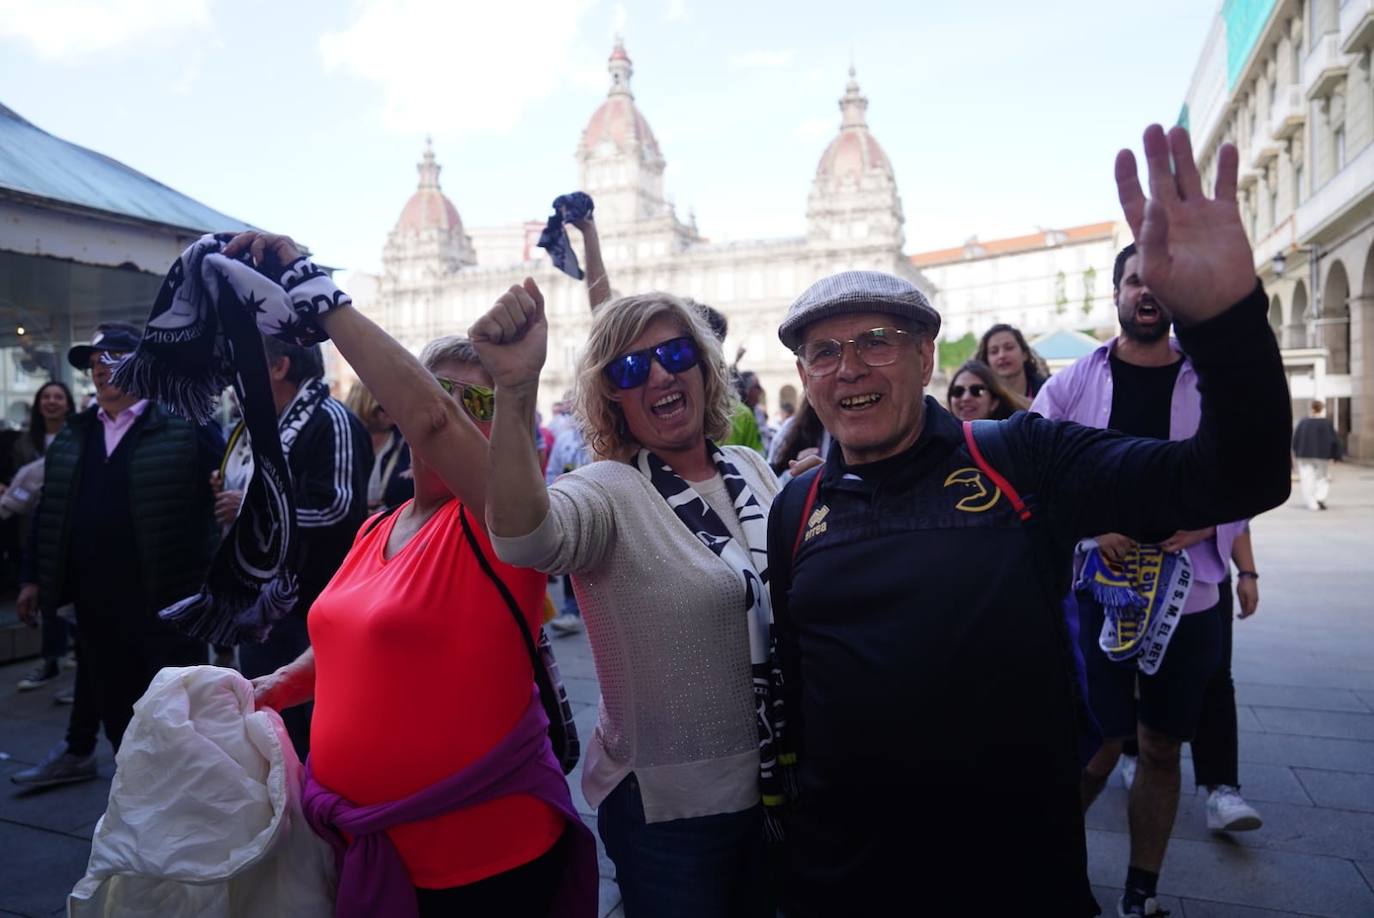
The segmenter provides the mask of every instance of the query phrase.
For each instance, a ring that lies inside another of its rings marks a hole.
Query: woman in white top
[[[545,485],[536,462],[531,433],[539,373],[545,361],[547,331],[541,295],[531,279],[503,295],[469,333],[497,387],[486,514],[496,552],[511,564],[572,576],[594,654],[602,698],[581,782],[587,801],[598,808],[598,826],[630,916],[773,915],[765,874],[761,790],[769,788],[772,733],[759,714],[766,711],[769,604],[767,585],[766,518],[778,484],[760,455],[750,449],[712,444],[728,433],[732,402],[719,344],[695,309],[662,292],[622,298],[599,306],[578,369],[576,411],[598,460]]]

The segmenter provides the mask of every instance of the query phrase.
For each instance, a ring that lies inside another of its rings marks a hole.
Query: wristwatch
[[[1236,574],[1237,578],[1247,578],[1259,579],[1259,575],[1257,572],[1249,570],[1238,570]]]

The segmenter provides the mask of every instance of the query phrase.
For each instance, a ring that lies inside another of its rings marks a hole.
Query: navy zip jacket
[[[847,468],[839,449],[832,452],[794,559],[797,530],[784,531],[784,508],[798,506],[795,489],[778,496],[769,519],[769,570],[782,661],[790,746],[798,752],[800,799],[789,821],[784,910],[789,918],[854,914],[975,914],[999,896],[1050,915],[1092,915],[1097,911],[1088,886],[1080,791],[1079,732],[1072,655],[1058,600],[1068,589],[1072,548],[1078,539],[1106,532],[1173,532],[1256,515],[1288,498],[1290,403],[1279,352],[1266,320],[1267,300],[1259,287],[1221,317],[1178,331],[1199,375],[1203,419],[1194,438],[1175,442],[1130,437],[1022,412],[999,424],[1008,467],[996,469],[1037,508],[1037,523],[1027,527],[969,454],[960,423],[927,396],[923,434],[910,450],[877,463]],[[807,475],[787,487],[807,488]]]

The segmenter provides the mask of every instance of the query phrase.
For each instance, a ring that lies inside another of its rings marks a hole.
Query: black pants
[[[58,616],[56,610],[44,610],[40,612],[41,634],[41,654],[44,660],[50,662],[58,662],[67,652],[69,648],[69,624]]]
[[[565,864],[566,834],[539,858],[508,871],[463,886],[444,889],[416,888],[419,918],[477,918],[481,916],[500,916],[504,918],[547,918]]]
[[[1238,729],[1232,668],[1233,622],[1234,599],[1231,579],[1220,584],[1221,660],[1206,687],[1201,717],[1192,744],[1192,751],[1195,782],[1198,786],[1229,785],[1239,787],[1238,770]]]
[[[133,712],[133,705],[144,693],[159,670],[169,666],[184,666],[206,663],[207,656],[205,643],[165,630],[154,630],[147,625],[145,613],[131,610],[123,613],[108,609],[84,610],[78,605],[78,668],[74,702],[67,733],[68,752],[82,757],[94,751],[100,725],[117,753]]]
[[[310,645],[308,630],[305,616],[292,613],[274,624],[266,642],[259,644],[243,644],[238,648],[241,673],[248,679],[269,674],[297,659]],[[299,759],[304,763],[309,751],[310,728],[313,705],[308,703],[287,709],[281,715]]]
[[[1239,788],[1238,767],[1238,729],[1232,668],[1234,597],[1230,578],[1219,585],[1220,596],[1218,606],[1221,623],[1221,659],[1205,690],[1201,715],[1195,735],[1191,743],[1195,784],[1200,787],[1227,785]],[[1124,754],[1138,756],[1138,745],[1133,738],[1123,744]]]

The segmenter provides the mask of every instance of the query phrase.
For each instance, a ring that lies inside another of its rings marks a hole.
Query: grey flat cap
[[[805,327],[819,320],[841,314],[865,312],[885,313],[905,318],[928,330],[933,337],[940,329],[941,317],[918,288],[901,278],[875,271],[846,271],[818,280],[793,302],[779,328],[779,338],[791,351],[800,346]]]

